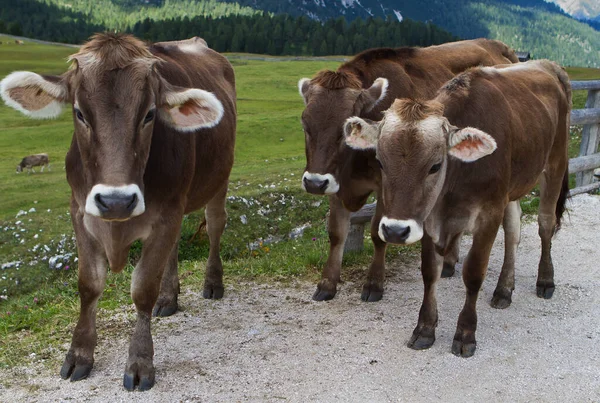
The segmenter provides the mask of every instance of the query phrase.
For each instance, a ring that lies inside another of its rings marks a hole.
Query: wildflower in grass
[[[25,304],[24,309],[27,310],[28,308],[27,304],[26,306]]]
[[[37,297],[34,297],[33,302],[37,304],[39,301]]]
[[[316,237],[314,237],[313,236],[312,241],[316,241]]]
[[[70,266],[66,265],[68,266],[65,266],[64,270],[69,270]]]

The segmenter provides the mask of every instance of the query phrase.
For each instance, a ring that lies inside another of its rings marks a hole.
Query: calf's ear
[[[362,96],[364,104],[363,108],[364,112],[369,112],[386,97],[387,92],[389,84],[389,81],[385,78],[380,77],[375,80],[371,87],[363,91]]]
[[[369,123],[358,117],[352,117],[347,119],[344,126],[345,143],[351,148],[358,150],[367,150],[376,148],[378,137],[378,126],[374,123]]]
[[[496,150],[497,146],[496,142],[492,136],[476,128],[468,127],[461,129],[452,127],[448,135],[448,154],[465,162],[472,162],[492,153]]]
[[[182,132],[191,132],[199,129],[215,127],[222,119],[224,112],[223,104],[219,101],[215,95],[210,92],[199,89],[182,89],[172,89],[165,92],[163,96],[163,102],[159,110],[159,116],[163,122],[175,129]]]
[[[55,118],[60,115],[63,106],[68,100],[68,94],[67,87],[61,76],[42,76],[32,72],[19,71],[11,73],[0,82],[0,95],[7,105],[17,110],[30,117],[38,119],[48,119]]]
[[[305,105],[309,102],[308,101],[307,97],[310,84],[310,79],[308,78],[303,78],[299,80],[298,85],[299,94],[300,94],[304,101]]]

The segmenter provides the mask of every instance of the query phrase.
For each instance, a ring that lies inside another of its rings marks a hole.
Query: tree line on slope
[[[429,23],[418,22],[407,19],[401,22],[391,18],[384,20],[380,18],[357,19],[349,23],[342,17],[322,23],[303,16],[295,17],[283,14],[273,15],[263,12],[250,15],[239,15],[231,14],[217,18],[210,16],[182,17],[153,20],[148,17],[130,26],[125,26],[117,30],[131,33],[143,39],[151,41],[180,40],[195,36],[203,37],[213,49],[222,52],[243,52],[273,55],[350,55],[373,47],[426,46],[456,40],[455,36]],[[40,2],[33,0],[0,0],[0,32],[50,41],[79,44],[95,32],[116,29],[104,24],[90,22],[88,16],[82,12],[60,8],[49,2]]]

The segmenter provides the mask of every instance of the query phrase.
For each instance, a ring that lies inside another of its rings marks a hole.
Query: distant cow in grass
[[[536,288],[538,297],[550,298],[555,290],[554,271],[550,252],[552,237],[559,227],[568,193],[568,146],[571,100],[571,87],[567,73],[554,63],[543,60],[514,65],[476,68],[459,75],[444,86],[433,101],[396,100],[380,123],[371,123],[357,117],[349,119],[345,125],[346,143],[352,148],[373,150],[381,166],[383,216],[376,230],[383,241],[399,244],[422,242],[421,267],[424,284],[424,298],[417,325],[409,344],[412,349],[424,349],[433,345],[438,318],[436,296],[436,283],[440,276],[444,257],[458,237],[465,232],[473,232],[473,244],[463,264],[463,280],[466,287],[466,301],[459,318],[452,348],[454,354],[466,357],[473,355],[476,347],[475,333],[477,324],[476,302],[487,268],[490,253],[500,225],[513,229],[514,239],[505,246],[516,249],[519,239],[519,209],[517,201],[540,183],[539,231],[541,251]],[[509,303],[514,287],[514,263],[508,266],[506,260],[494,295],[495,304]]]
[[[13,72],[0,83],[0,92],[7,104],[33,117],[46,118],[58,116],[63,104],[70,104],[75,131],[66,158],[66,175],[71,188],[71,216],[76,236],[79,262],[80,317],[73,333],[72,343],[60,372],[61,376],[76,381],[87,377],[92,369],[97,338],[96,323],[97,304],[105,285],[108,265],[113,272],[121,272],[127,263],[129,249],[134,241],[141,239],[143,244],[142,255],[132,275],[131,296],[137,311],[137,319],[131,340],[123,381],[125,388],[145,390],[154,386],[153,345],[150,324],[151,315],[167,316],[177,311],[178,277],[178,240],[184,214],[205,207],[206,226],[210,244],[203,294],[205,298],[222,298],[223,290],[220,239],[226,223],[225,203],[229,175],[233,164],[236,123],[236,99],[234,70],[225,57],[210,49],[201,38],[148,45],[129,35],[97,34],[71,58],[72,66],[63,76],[43,76],[30,72]]]
[[[371,49],[361,53],[342,65],[335,71],[326,70],[319,72],[313,79],[303,78],[298,82],[299,91],[306,105],[302,115],[302,123],[305,135],[306,157],[306,166],[301,185],[309,193],[329,196],[329,209],[328,228],[330,243],[329,255],[313,298],[319,301],[332,299],[336,293],[340,275],[344,247],[350,223],[350,212],[361,209],[372,192],[376,192],[379,201],[381,177],[374,152],[350,149],[343,144],[343,128],[345,120],[354,115],[376,121],[381,120],[383,111],[390,107],[395,98],[410,98],[431,99],[445,82],[471,67],[519,62],[514,52],[499,40],[475,39],[422,48]],[[374,246],[374,254],[361,295],[363,301],[379,301],[383,296],[385,255],[386,243],[378,237],[376,229],[381,218],[381,205],[378,204],[371,226],[371,236]],[[453,254],[447,256],[444,269],[445,276],[453,275],[458,253],[458,242]]]
[[[15,44],[19,45],[23,45],[24,43],[24,41],[20,40],[15,40]]]
[[[51,171],[50,166],[48,154],[44,153],[39,153],[41,154],[36,154],[24,157],[20,163],[16,168],[16,172],[18,173],[22,172],[25,167],[29,173],[36,171],[32,167],[41,166],[41,172],[43,172],[46,166]]]

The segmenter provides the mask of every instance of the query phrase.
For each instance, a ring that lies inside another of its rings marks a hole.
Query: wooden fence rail
[[[588,90],[588,96],[584,109],[572,110],[571,115],[571,125],[583,125],[582,137],[579,156],[569,160],[569,173],[576,173],[576,187],[570,190],[571,195],[589,192],[600,188],[600,181],[594,181],[593,171],[600,166],[600,153],[598,149],[600,141],[600,80],[592,80],[588,81],[571,81],[572,90]],[[370,222],[375,212],[376,202],[364,206],[358,211],[351,214],[349,231],[345,246],[345,251],[353,251],[362,250],[365,225]]]

